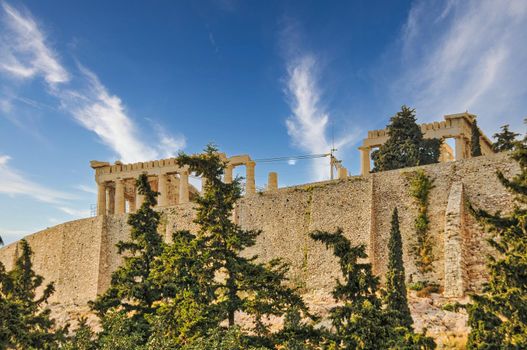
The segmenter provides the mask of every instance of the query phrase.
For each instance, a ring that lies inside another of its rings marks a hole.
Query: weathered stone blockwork
[[[243,228],[262,230],[256,245],[244,254],[256,254],[263,260],[279,257],[291,264],[290,282],[300,288],[308,300],[321,305],[329,293],[338,274],[336,260],[323,246],[310,240],[308,234],[314,230],[333,230],[340,226],[354,244],[366,244],[375,272],[382,276],[386,269],[391,212],[396,205],[399,210],[407,279],[419,280],[411,247],[415,244],[414,223],[418,210],[409,194],[407,175],[416,169],[411,168],[275,190],[240,199],[234,217]],[[509,176],[519,170],[517,166],[505,153],[422,167],[426,174],[434,180],[429,202],[430,233],[434,242],[434,270],[426,278],[443,286],[447,295],[457,296],[469,290],[478,290],[485,279],[484,259],[490,251],[481,228],[463,207],[470,201],[474,206],[492,211],[510,209],[513,199],[500,184],[494,172],[499,169]],[[74,312],[108,287],[112,273],[121,263],[115,244],[129,236],[129,228],[126,222],[128,214],[101,216],[65,223],[28,236],[28,241],[35,252],[34,262],[36,271],[44,276],[47,282],[54,281],[57,290],[51,300],[54,308]],[[163,218],[160,230],[168,241],[175,229],[194,229],[192,203],[162,209]],[[18,251],[15,243],[0,249],[0,260],[10,269]]]

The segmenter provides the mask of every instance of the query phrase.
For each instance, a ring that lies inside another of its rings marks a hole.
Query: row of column
[[[255,176],[255,167],[256,163],[254,161],[250,161],[244,164],[246,168],[246,194],[250,195],[256,193]],[[231,183],[233,179],[233,175],[234,165],[227,165],[224,171],[224,183]]]
[[[104,215],[108,213],[122,214],[126,213],[125,183],[126,179],[118,179],[114,181],[116,187],[110,187],[104,182],[98,184],[97,215]],[[168,173],[158,175],[158,189],[159,195],[157,199],[159,207],[163,207],[168,205]],[[179,174],[179,203],[189,203],[189,186],[188,171],[181,171]],[[132,212],[141,206],[144,200],[144,196],[138,193],[136,188],[135,195],[135,201],[129,202],[129,210]],[[107,197],[114,199],[112,200],[107,201]]]
[[[470,157],[469,153],[468,153],[470,142],[464,135],[459,135],[454,137],[455,141],[455,160],[460,160],[465,159]],[[371,161],[370,154],[373,147],[367,146],[359,146],[360,153],[361,175],[365,176],[370,173],[371,169]]]

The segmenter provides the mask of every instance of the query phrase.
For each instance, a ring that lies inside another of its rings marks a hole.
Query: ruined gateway
[[[395,206],[399,209],[407,282],[415,281],[416,271],[415,258],[411,249],[415,242],[414,220],[417,214],[417,207],[409,193],[408,174],[421,168],[434,182],[429,204],[430,232],[434,242],[434,269],[426,278],[441,285],[441,292],[422,299],[411,292],[411,306],[417,330],[424,327],[443,344],[467,334],[466,315],[442,310],[440,305],[454,301],[466,301],[469,293],[480,289],[486,278],[485,257],[491,250],[485,240],[486,234],[465,209],[467,202],[485,210],[507,212],[512,207],[513,198],[498,181],[495,171],[500,170],[510,177],[519,169],[506,153],[488,154],[480,157],[464,159],[425,166],[350,177],[339,170],[340,179],[285,188],[276,187],[276,174],[271,174],[267,191],[256,192],[254,186],[254,163],[247,155],[225,158],[229,163],[224,181],[232,181],[232,167],[245,164],[247,172],[246,195],[238,204],[233,217],[244,229],[262,229],[256,245],[244,254],[256,254],[263,260],[280,257],[291,265],[290,283],[299,288],[314,312],[324,315],[333,304],[330,294],[338,269],[335,258],[322,245],[309,239],[308,234],[314,230],[334,230],[340,226],[353,244],[365,244],[375,273],[382,277],[386,268],[391,212]],[[111,274],[121,263],[115,244],[128,238],[127,216],[142,199],[135,197],[128,177],[146,171],[154,176],[151,184],[162,193],[159,210],[163,213],[160,233],[168,240],[175,229],[194,229],[192,198],[198,191],[188,184],[188,174],[185,169],[176,168],[173,159],[127,165],[92,162],[99,183],[98,216],[64,223],[27,236],[27,240],[34,251],[34,268],[48,282],[55,282],[56,291],[50,299],[50,308],[60,323],[88,313],[87,303],[109,287]],[[10,270],[17,255],[17,242],[0,249],[0,261]]]

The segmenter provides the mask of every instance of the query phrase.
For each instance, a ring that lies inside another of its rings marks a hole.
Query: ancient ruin
[[[442,140],[446,140],[452,138],[455,140],[455,151],[444,141],[441,151],[440,161],[445,162],[455,160],[460,160],[470,158],[470,146],[471,128],[476,118],[476,115],[465,112],[463,113],[444,115],[444,121],[424,124],[420,125],[424,138],[437,138]],[[386,129],[368,131],[368,137],[363,140],[363,144],[359,147],[361,160],[361,175],[365,175],[369,173],[371,169],[371,151],[379,147],[387,141],[389,136]],[[480,130],[481,134],[480,139],[481,150],[483,155],[493,154],[492,143],[484,133]]]
[[[409,284],[420,278],[412,248],[415,244],[415,220],[417,209],[409,193],[408,176],[418,168],[408,168],[376,173],[369,173],[371,149],[382,144],[388,137],[384,129],[369,132],[361,147],[362,161],[361,176],[349,176],[344,166],[337,167],[339,179],[284,188],[279,188],[277,172],[269,172],[266,190],[256,195],[255,172],[256,162],[247,155],[230,156],[221,155],[227,163],[223,181],[233,181],[233,168],[245,165],[246,195],[239,201],[234,214],[235,221],[245,229],[262,230],[257,242],[246,254],[256,254],[264,261],[279,257],[291,265],[290,283],[301,291],[308,304],[323,315],[332,303],[330,293],[339,270],[331,253],[309,238],[309,233],[315,230],[334,230],[341,227],[353,244],[365,244],[375,273],[382,277],[386,270],[391,211],[398,207],[406,273]],[[146,172],[154,189],[159,192],[158,209],[162,214],[161,234],[168,242],[174,230],[195,230],[192,198],[200,193],[189,181],[188,169],[180,167],[171,159],[129,164],[91,161],[98,187],[97,216],[60,224],[26,237],[34,252],[34,267],[47,281],[55,283],[56,291],[50,299],[52,312],[62,323],[90,312],[87,303],[108,288],[112,274],[122,261],[115,244],[128,238],[130,231],[127,222],[128,213],[134,211],[142,201],[136,190],[134,178]],[[433,269],[425,278],[442,288],[435,301],[425,302],[418,298],[410,299],[417,330],[426,326],[431,334],[466,333],[465,316],[441,310],[441,303],[463,300],[468,292],[479,291],[486,278],[485,257],[490,251],[484,231],[464,208],[468,202],[481,209],[509,211],[514,200],[497,179],[496,169],[511,177],[519,168],[506,153],[493,154],[489,139],[482,134],[481,145],[483,156],[472,158],[468,155],[470,128],[475,116],[467,113],[444,116],[446,121],[421,125],[425,137],[455,138],[455,152],[445,146],[442,163],[420,167],[434,182],[428,206],[431,236],[433,240]],[[0,249],[0,261],[10,270],[18,253],[18,243],[13,243]]]
[[[195,187],[189,184],[189,173],[187,168],[178,166],[174,158],[166,159],[128,164],[117,161],[112,165],[107,162],[91,161],[90,165],[95,171],[95,179],[98,188],[97,203],[97,215],[109,215],[133,212],[142,204],[143,198],[137,191],[135,181],[140,174],[144,173],[148,175],[150,184],[155,191],[159,192],[157,207],[164,207],[187,203],[200,192]],[[224,176],[224,181],[228,183],[232,181],[234,168],[242,165],[246,167],[246,195],[255,194],[255,162],[247,155],[240,155],[227,158],[223,153],[219,155],[227,162]],[[270,185],[277,188],[277,176],[275,172],[270,178]],[[202,177],[201,182],[206,181]]]

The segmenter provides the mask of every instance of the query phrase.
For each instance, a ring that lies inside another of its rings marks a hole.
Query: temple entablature
[[[454,138],[455,142],[455,151],[447,143],[443,142],[441,150],[440,162],[465,159],[470,158],[470,147],[471,131],[472,125],[476,119],[476,115],[465,112],[464,113],[452,114],[443,116],[445,120],[440,122],[426,123],[420,125],[421,130],[424,138],[437,138],[443,140]],[[371,151],[383,145],[389,138],[388,131],[384,129],[368,131],[368,137],[364,139],[362,144],[359,148],[361,155],[361,175],[367,175],[371,169]],[[480,143],[482,155],[486,155],[494,153],[491,140],[480,130]]]
[[[134,211],[141,206],[144,197],[137,192],[136,180],[141,174],[146,173],[153,190],[159,192],[158,201],[158,206],[163,207],[187,203],[200,193],[195,187],[189,184],[189,175],[188,167],[180,167],[177,163],[175,158],[168,158],[159,160],[127,164],[117,161],[113,164],[112,163],[92,160],[89,165],[95,170],[95,180],[98,186],[97,205],[97,215],[122,214]],[[247,196],[256,193],[255,176],[255,162],[247,155],[239,155],[228,158],[221,152],[220,156],[227,164],[224,174],[224,181],[228,183],[232,182],[234,168],[241,165],[246,167],[246,184],[245,192]],[[202,183],[207,180],[202,178]]]

